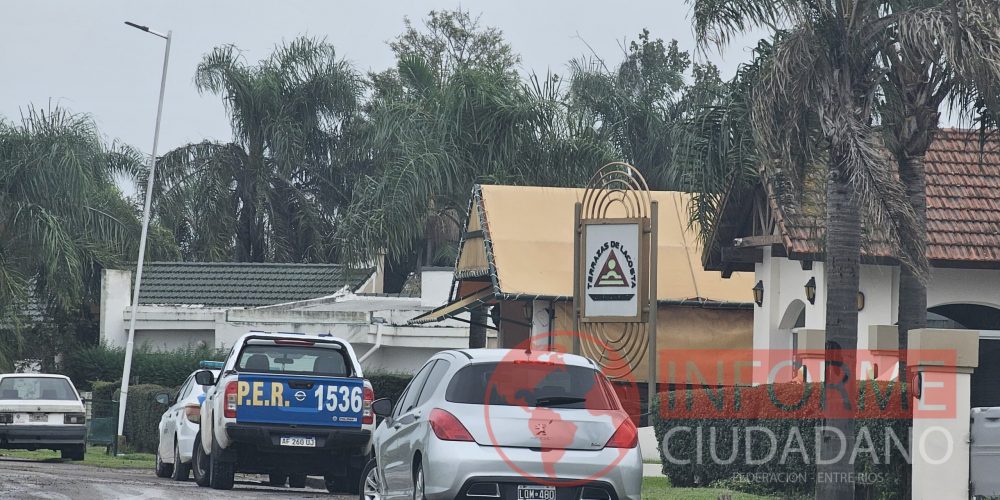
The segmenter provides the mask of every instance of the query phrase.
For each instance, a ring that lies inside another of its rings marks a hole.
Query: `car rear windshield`
[[[43,377],[5,377],[0,382],[0,399],[5,400],[76,400],[77,396],[71,385],[66,379]]]
[[[276,344],[272,341],[251,341],[243,348],[236,366],[237,371],[243,372],[312,375],[345,377],[352,375],[352,368],[345,350],[338,344],[284,345]]]
[[[446,398],[450,403],[485,404],[489,393],[489,405],[530,407],[543,406],[558,408],[602,410],[616,409],[617,405],[609,396],[609,388],[602,375],[594,369],[562,364],[540,363],[499,362],[475,364],[464,367],[455,374],[446,392]]]

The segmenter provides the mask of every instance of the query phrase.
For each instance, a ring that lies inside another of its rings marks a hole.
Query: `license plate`
[[[556,488],[552,486],[528,485],[518,485],[517,490],[517,500],[556,500]]]
[[[294,437],[284,436],[280,438],[280,446],[301,447],[316,447],[316,441],[314,437]]]
[[[48,414],[42,413],[31,413],[29,419],[32,422],[47,422],[48,420]]]

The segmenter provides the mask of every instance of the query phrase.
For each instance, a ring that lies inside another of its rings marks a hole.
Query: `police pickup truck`
[[[221,489],[232,489],[236,472],[267,474],[274,485],[284,484],[286,479],[291,487],[304,487],[306,475],[324,476],[329,491],[356,493],[360,483],[360,474],[370,455],[374,418],[371,407],[374,396],[371,384],[363,378],[362,370],[350,344],[334,337],[293,334],[251,333],[240,338],[230,352],[217,379],[209,369],[195,373],[196,382],[208,388],[201,408],[200,429],[194,444],[192,467],[198,485]]]

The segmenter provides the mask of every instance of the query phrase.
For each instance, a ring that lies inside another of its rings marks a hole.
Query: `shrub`
[[[143,384],[129,387],[127,408],[125,420],[124,433],[127,445],[132,451],[147,452],[155,452],[159,441],[158,425],[161,417],[168,407],[155,401],[155,395],[162,392],[172,393],[172,389],[158,385],[150,384]]]
[[[662,443],[669,430],[674,429],[665,449],[660,449],[664,472],[675,486],[698,486],[721,485],[754,493],[787,496],[807,495],[813,491],[817,477],[815,431],[823,424],[820,385],[775,384],[758,386],[709,390],[691,388],[660,393],[654,402],[652,417],[658,443]],[[896,384],[894,393],[885,383],[878,383],[879,394],[894,396],[878,398],[870,383],[858,386],[864,395],[862,407],[855,410],[858,459],[855,463],[855,471],[874,481],[859,488],[863,495],[881,498],[906,498],[909,484],[909,466],[892,437],[898,438],[904,448],[908,440],[911,409],[904,405],[901,386]],[[870,437],[876,457],[865,451],[869,447],[861,432]],[[775,447],[766,434],[775,436],[777,453],[764,461]],[[886,461],[886,439],[890,439],[889,454]]]
[[[223,360],[227,356],[227,351],[211,348],[187,348],[169,352],[155,352],[144,346],[134,349],[131,373],[131,384],[154,384],[171,387],[179,386],[197,368],[201,360]],[[100,345],[76,350],[66,354],[61,365],[61,373],[69,376],[80,390],[90,389],[92,381],[120,379],[124,363],[125,349]]]
[[[376,399],[389,398],[394,405],[401,398],[402,394],[413,375],[401,373],[383,372],[374,372],[366,374],[366,378],[370,381],[373,387],[374,394]]]

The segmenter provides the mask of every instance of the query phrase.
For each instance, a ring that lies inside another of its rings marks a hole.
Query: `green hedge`
[[[134,349],[131,373],[131,384],[154,384],[172,387],[179,386],[197,368],[201,360],[222,360],[228,355],[226,351],[210,348],[190,348],[169,352],[155,352],[144,346]],[[100,345],[92,347],[75,350],[66,354],[60,366],[60,372],[70,377],[79,390],[89,390],[93,381],[120,380],[124,363],[125,349]]]
[[[723,486],[760,494],[787,496],[810,495],[814,489],[817,479],[815,431],[823,423],[821,407],[821,385],[775,384],[750,387],[717,389],[710,392],[700,388],[678,390],[661,393],[654,402],[652,418],[665,474],[675,486]],[[890,432],[905,446],[908,441],[911,412],[900,394],[901,386],[896,384],[894,393],[884,382],[873,388],[870,382],[859,386],[863,408],[855,409],[858,458],[855,463],[855,472],[871,483],[859,487],[862,497],[887,499],[908,498],[910,468],[895,441],[890,441],[889,454],[886,461],[885,444]],[[861,432],[870,436],[877,458],[865,451],[868,445]],[[661,444],[670,429],[674,429],[665,450]],[[766,436],[768,430],[777,438],[775,447]],[[773,448],[778,451],[770,460],[764,461]],[[751,458],[763,464],[746,460],[748,447]],[[802,445],[805,453],[797,451]]]
[[[175,389],[153,384],[142,384],[129,387],[128,401],[124,429],[123,431],[127,447],[133,451],[146,452],[155,452],[159,437],[158,426],[161,417],[169,406],[155,402],[155,395],[162,392],[174,395]],[[118,402],[114,401],[120,388],[120,382],[93,381],[92,386],[93,395],[92,410],[92,418],[111,418],[117,423]]]
[[[389,398],[394,405],[400,398],[407,385],[414,376],[410,374],[385,372],[373,372],[365,375],[372,385],[374,393],[376,399],[385,398]]]

